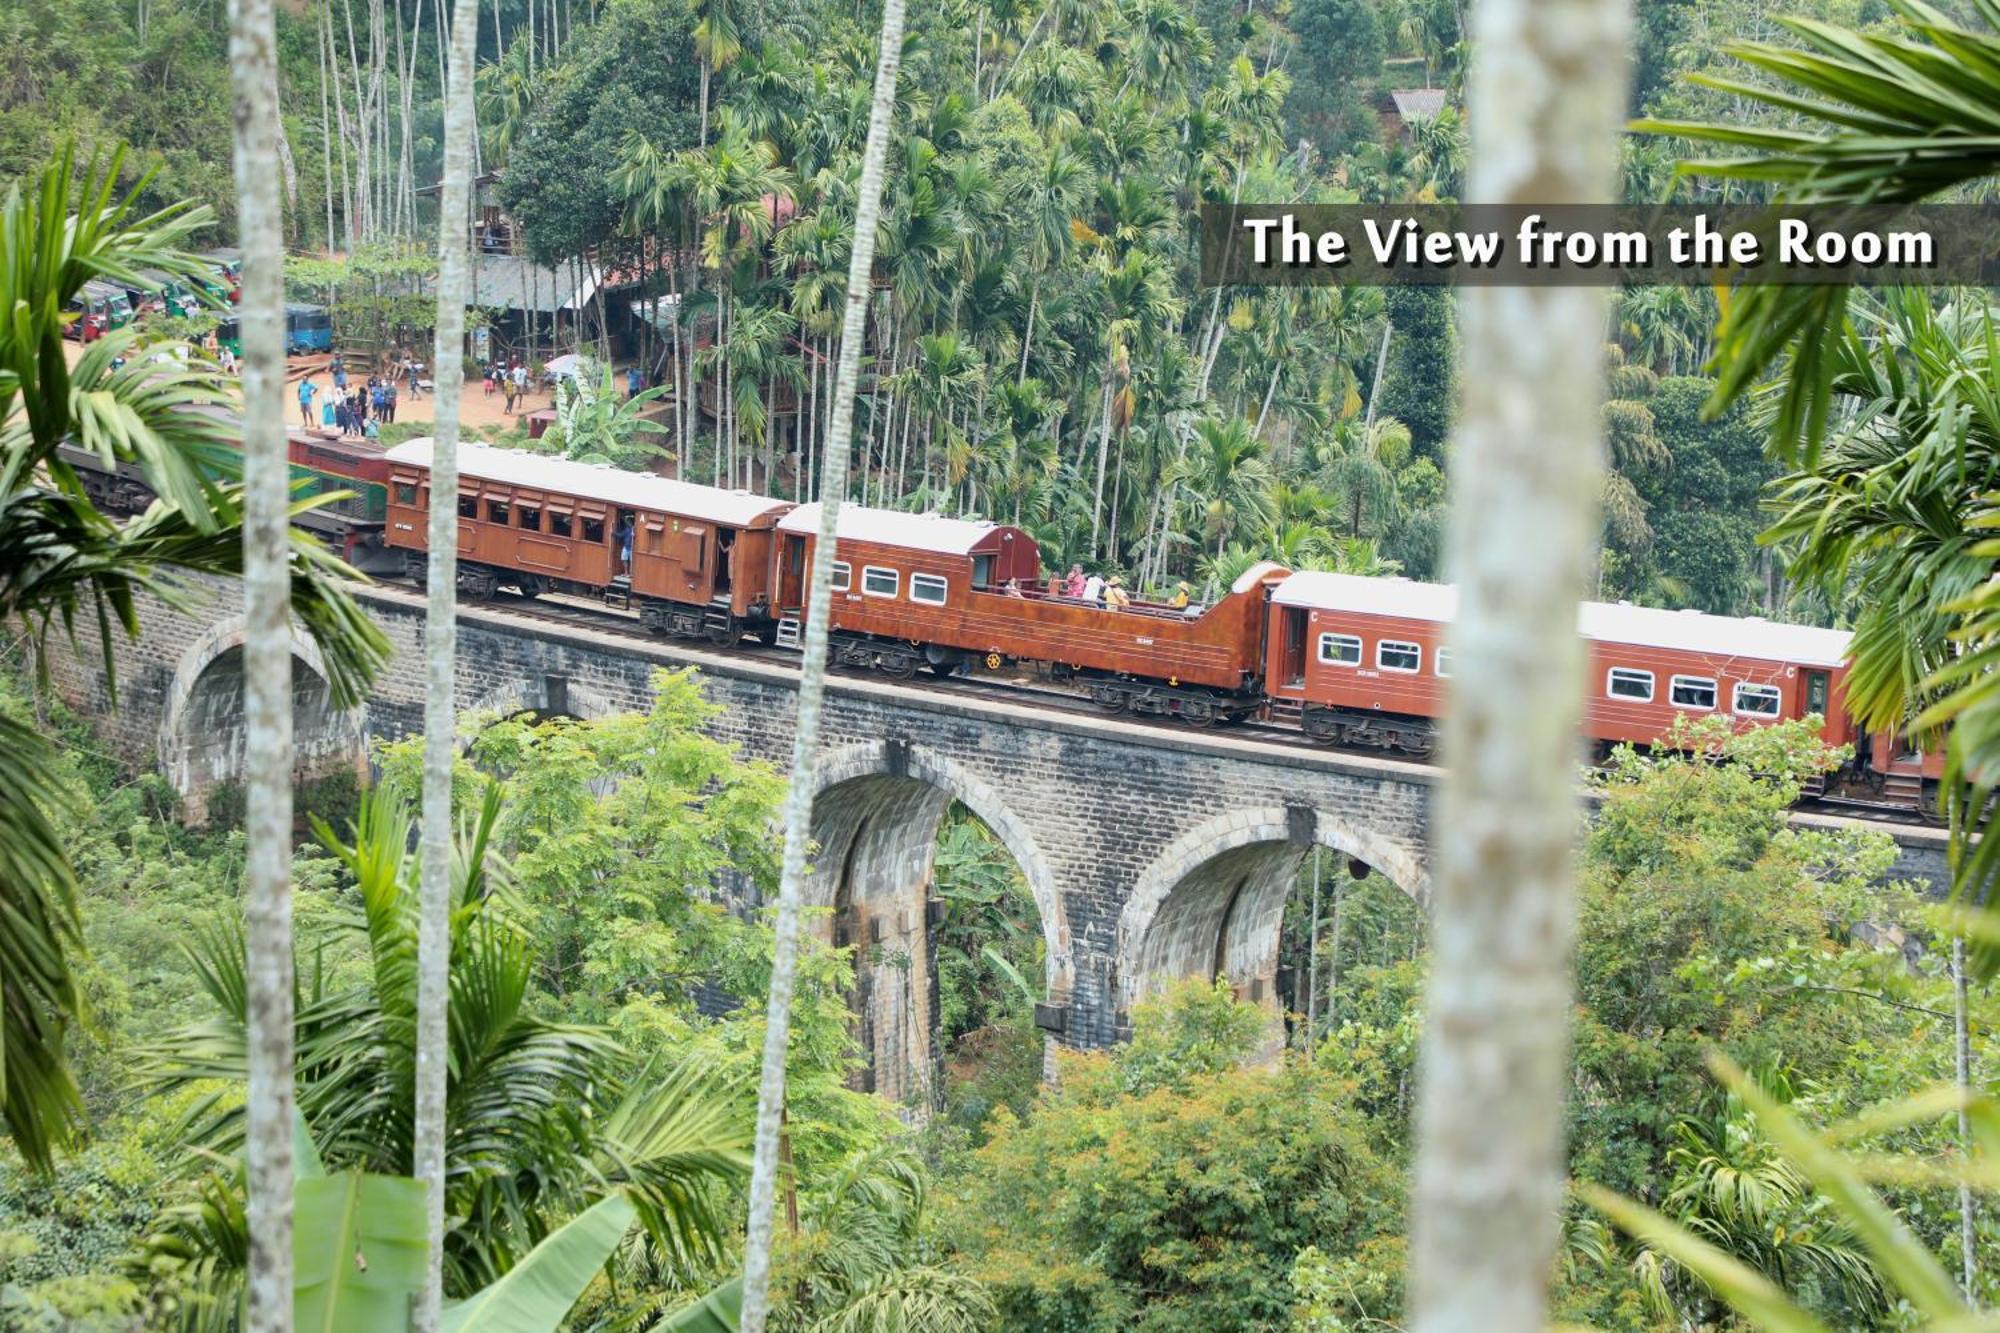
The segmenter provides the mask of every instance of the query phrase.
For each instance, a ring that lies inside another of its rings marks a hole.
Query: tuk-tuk
[[[69,302],[68,309],[75,317],[66,328],[66,332],[86,344],[95,340],[111,330],[124,327],[132,321],[133,313],[130,301],[123,290],[105,282],[92,280]]]
[[[66,311],[71,317],[63,328],[64,336],[74,338],[87,345],[105,334],[108,330],[108,314],[99,302],[93,302],[87,293],[80,293],[67,304]]]
[[[238,358],[242,357],[241,329],[239,320],[233,317],[221,319],[214,331],[218,353],[225,349],[233,356]]]
[[[217,281],[211,292],[218,297],[225,296],[231,302],[240,302],[241,288],[241,252],[233,249],[218,249],[203,254],[202,258],[211,266]]]
[[[108,326],[113,329],[122,328],[131,324],[135,316],[132,301],[124,289],[106,281],[94,280],[86,283],[85,291],[94,302],[101,302],[108,318]]]
[[[204,303],[199,295],[182,279],[154,270],[143,270],[139,276],[152,286],[148,289],[136,290],[129,286],[125,287],[135,304],[141,311],[150,308],[173,317],[190,317],[204,310]],[[224,295],[219,286],[213,294],[219,299]]]
[[[331,317],[324,307],[305,304],[288,304],[286,308],[286,335],[288,352],[294,355],[319,351],[330,351],[333,345],[333,326]]]

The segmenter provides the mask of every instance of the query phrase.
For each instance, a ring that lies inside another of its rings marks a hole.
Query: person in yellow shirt
[[[1183,610],[1188,607],[1190,599],[1190,586],[1183,580],[1177,584],[1174,592],[1168,603],[1169,607],[1178,610]]]
[[[1104,592],[1104,604],[1107,609],[1116,611],[1129,607],[1131,599],[1123,586],[1121,576],[1113,575],[1107,582]]]

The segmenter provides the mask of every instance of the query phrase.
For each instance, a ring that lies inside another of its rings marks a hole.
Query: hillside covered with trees
[[[1194,220],[1204,202],[1455,200],[1504,157],[1561,196],[1961,199],[2000,180],[2000,7],[1641,5],[1630,34],[1593,0],[1558,34],[1501,0],[1482,36],[1550,87],[1481,89],[1467,9],[1426,0],[863,0],[458,0],[454,55],[443,1],[17,0],[0,14],[0,246],[0,882],[0,1330],[373,1328],[835,1333],[1445,1329],[1973,1329],[2000,1300],[1996,1102],[2000,767],[2000,413],[1990,292],[1797,288],[1490,291],[1201,288]],[[457,712],[456,442],[466,395],[458,321],[504,336],[473,279],[502,252],[578,293],[525,353],[593,356],[538,440],[519,422],[488,432],[504,442],[732,486],[1009,520],[1033,532],[1044,561],[1214,589],[1253,562],[1462,581],[1423,884],[1408,891],[1348,857],[1304,849],[1276,932],[1276,1003],[1208,967],[1136,995],[1108,1049],[1076,1050],[1042,1026],[1053,939],[1006,841],[944,800],[920,906],[936,1057],[899,1104],[873,1093],[860,976],[917,969],[806,898],[832,567],[813,562],[788,776],[722,742],[700,670],[659,671],[644,711],[587,718]],[[359,707],[394,651],[329,549],[289,524],[280,280],[437,358],[425,603],[423,717],[371,749],[366,780],[293,781],[294,631],[310,640],[333,704]],[[1813,715],[1764,725],[1711,708],[1579,765],[1577,601],[1594,596],[1853,627],[1836,707],[1934,766],[1951,884],[1907,883],[1884,825],[1798,815],[1847,756]],[[58,699],[46,656],[147,629],[186,576],[243,581],[244,783],[210,795],[201,828],[147,755],[118,754]],[[178,341],[221,312],[115,330],[69,355],[66,308],[90,273],[208,273],[196,248],[243,247],[241,378]],[[145,476],[158,499],[137,516],[100,510],[64,449],[73,444]],[[652,383],[621,400],[611,364]]]

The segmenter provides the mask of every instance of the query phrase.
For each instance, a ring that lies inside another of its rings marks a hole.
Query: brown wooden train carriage
[[[1579,610],[1579,631],[1591,646],[1585,734],[1596,743],[1650,742],[1668,734],[1677,714],[1729,716],[1740,729],[1817,713],[1826,719],[1825,738],[1836,745],[1853,739],[1843,700],[1847,635],[1839,631],[1618,604],[1586,603]],[[1298,709],[1302,728],[1317,739],[1398,749],[1421,755],[1431,752],[1451,670],[1443,634],[1456,609],[1456,591],[1449,586],[1311,572],[1294,575],[1272,596],[1266,674],[1274,713]]]
[[[683,636],[705,635],[722,643],[769,627],[772,526],[792,505],[755,495],[485,445],[460,445],[459,551],[463,581],[475,595],[490,595],[499,586],[515,586],[526,595],[562,590],[636,605],[648,627]],[[411,571],[420,577],[428,511],[432,441],[423,438],[390,449],[389,542],[411,553]]]
[[[1258,687],[1266,587],[1287,574],[1282,565],[1261,564],[1244,574],[1219,603],[1194,616],[1159,604],[1136,602],[1121,611],[1053,595],[1044,588],[1038,548],[1025,530],[997,524],[843,505],[836,554],[832,625],[835,660],[848,666],[873,666],[903,677],[925,664],[945,675],[965,664],[996,667],[1009,660],[1043,662],[1086,679],[1093,696],[1107,708],[1175,714],[1202,724],[1261,705]],[[819,519],[818,505],[798,507],[780,520],[775,605],[781,618],[800,620]]]

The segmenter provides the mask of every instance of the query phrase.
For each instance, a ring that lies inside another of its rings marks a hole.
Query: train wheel
[[[1090,691],[1091,700],[1108,713],[1119,713],[1125,711],[1129,703],[1129,696],[1124,692],[1108,686],[1093,686]]]
[[[881,670],[896,679],[907,680],[913,677],[918,667],[920,659],[913,655],[900,653],[884,655],[879,664]]]
[[[1180,718],[1190,726],[1206,729],[1215,725],[1219,717],[1219,711],[1211,702],[1203,700],[1189,700],[1184,702],[1180,711]]]

